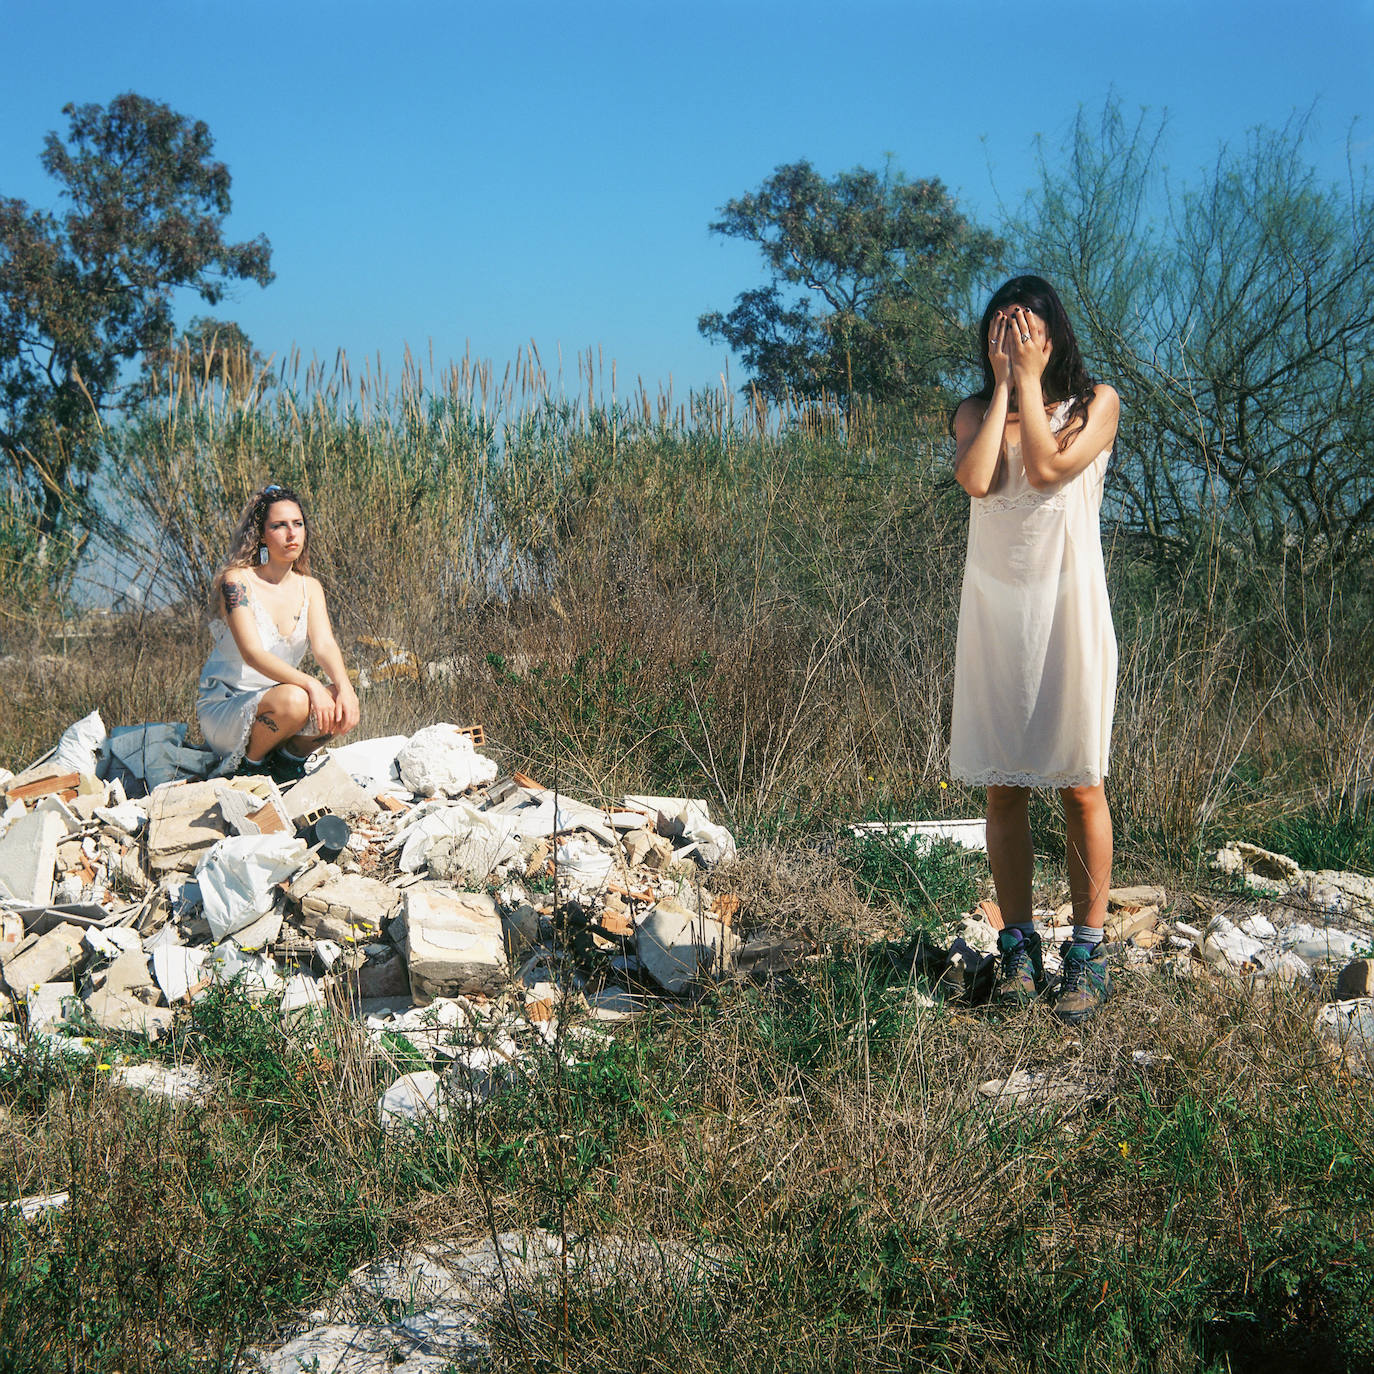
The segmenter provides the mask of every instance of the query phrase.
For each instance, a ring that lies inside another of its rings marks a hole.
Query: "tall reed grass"
[[[772,409],[721,389],[675,399],[669,391],[618,390],[615,371],[589,352],[550,374],[533,346],[502,372],[470,359],[440,370],[408,357],[397,380],[339,355],[329,368],[292,357],[268,377],[201,375],[183,358],[140,419],[110,432],[100,566],[113,570],[100,599],[138,612],[107,619],[110,647],[67,648],[84,662],[79,674],[10,669],[14,701],[1,741],[11,761],[44,747],[73,714],[118,697],[120,715],[189,717],[207,590],[238,509],[253,488],[274,479],[302,490],[314,514],[316,563],[353,665],[378,655],[362,641],[390,640],[414,653],[421,671],[365,694],[364,730],[405,730],[442,716],[479,719],[516,760],[536,771],[561,758],[568,784],[596,792],[680,790],[707,795],[734,826],[765,831],[870,815],[976,813],[982,800],[943,778],[967,502],[952,480],[945,417],[804,403]],[[1365,834],[1374,691],[1356,645],[1374,599],[1357,580],[1245,565],[1218,537],[1201,543],[1190,564],[1162,569],[1108,526],[1109,575],[1122,654],[1110,792],[1127,854],[1187,863],[1200,843],[1241,828],[1256,838],[1281,819],[1317,815]],[[1054,848],[1059,827],[1051,807],[1037,812],[1042,841]],[[144,697],[128,690],[130,655],[150,686]]]

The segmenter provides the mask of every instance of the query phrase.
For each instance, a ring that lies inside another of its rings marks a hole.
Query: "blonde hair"
[[[276,502],[287,501],[296,504],[301,513],[305,528],[305,539],[300,554],[295,561],[295,569],[303,574],[310,575],[310,521],[303,502],[295,490],[272,482],[253,495],[242,512],[231,538],[224,570],[253,567],[258,564],[263,543],[263,532],[269,510]]]

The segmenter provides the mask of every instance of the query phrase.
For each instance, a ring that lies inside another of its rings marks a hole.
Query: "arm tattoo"
[[[248,596],[247,589],[238,583],[226,580],[222,585],[222,592],[226,614],[240,607],[248,605]]]
[[[275,720],[269,711],[262,711],[256,716],[256,720],[267,728],[272,733],[279,733],[279,727]]]

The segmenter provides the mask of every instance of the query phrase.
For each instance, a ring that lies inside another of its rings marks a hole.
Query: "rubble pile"
[[[303,779],[283,790],[265,776],[165,781],[144,792],[142,774],[125,766],[102,778],[93,717],[87,719],[86,770],[56,756],[15,776],[0,771],[0,1053],[22,1053],[34,1040],[62,1053],[92,1053],[104,1032],[167,1035],[177,1010],[229,980],[279,1007],[284,1018],[326,1004],[361,1018],[379,1048],[397,1036],[426,1055],[434,1068],[397,1079],[378,1103],[383,1124],[444,1115],[454,1102],[485,1098],[532,1044],[553,1044],[572,1011],[584,1025],[562,1029],[563,1042],[594,1046],[606,1037],[593,1025],[632,1017],[655,996],[680,996],[731,968],[739,943],[732,927],[739,899],[710,891],[705,872],[736,853],[733,839],[700,799],[628,796],[610,810],[556,794],[520,772],[505,777],[481,748],[481,729],[434,725],[412,735],[362,741],[330,751]],[[130,1085],[187,1097],[203,1093],[205,1085],[172,1079],[145,1084]]]

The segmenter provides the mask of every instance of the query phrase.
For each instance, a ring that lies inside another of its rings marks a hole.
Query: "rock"
[[[493,899],[482,893],[440,893],[413,888],[405,894],[404,910],[407,958],[412,996],[422,1005],[436,997],[498,990],[507,970],[502,924]]]
[[[329,813],[346,817],[375,816],[380,809],[376,801],[355,782],[347,770],[337,759],[331,757],[289,788],[283,795],[283,805],[291,822],[296,825],[321,813]]]
[[[100,986],[102,990],[135,995],[151,993],[150,1001],[155,1003],[157,999],[156,984],[150,968],[149,957],[139,945],[120,954],[104,972]]]
[[[1006,1079],[986,1081],[979,1086],[978,1093],[1000,1110],[1042,1109],[1060,1107],[1079,1109],[1088,1106],[1095,1096],[1081,1079],[1036,1071],[1018,1070]]]
[[[69,1011],[73,1011],[78,1001],[72,981],[52,981],[30,988],[26,999],[29,1029],[33,1031],[55,1030],[67,1021]]]
[[[96,956],[117,961],[122,954],[132,950],[141,951],[142,947],[141,937],[131,927],[115,926],[106,929],[91,927],[86,930],[83,943]]]
[[[1261,913],[1257,912],[1242,919],[1238,924],[1238,928],[1247,935],[1255,939],[1263,941],[1271,941],[1277,938],[1278,930],[1270,920]]]
[[[401,902],[401,895],[385,883],[357,874],[342,874],[316,886],[302,898],[302,927],[315,937],[333,939],[343,943],[351,939],[374,939]]]
[[[676,994],[684,992],[698,976],[723,972],[733,955],[736,939],[726,926],[708,916],[698,916],[673,901],[662,901],[652,909],[638,925],[636,940],[636,952],[646,972],[666,991]]]
[[[1326,870],[1321,870],[1310,875],[1313,893],[1319,888],[1332,889],[1342,894],[1352,907],[1374,907],[1374,878],[1355,873]]]
[[[7,896],[28,907],[45,906],[51,901],[58,842],[65,836],[67,828],[62,816],[50,812],[32,812],[16,819],[0,838],[0,896]]]
[[[335,864],[315,861],[291,881],[286,890],[288,897],[299,904],[305,896],[324,883],[341,876],[341,869]]]
[[[1374,999],[1360,998],[1328,1004],[1320,1010],[1314,1024],[1315,1033],[1334,1058],[1352,1072],[1364,1077],[1374,1077]]]
[[[477,752],[470,736],[449,724],[437,724],[418,731],[397,754],[395,762],[406,788],[423,796],[457,796],[473,785],[494,781],[499,771],[494,762]]]
[[[1284,928],[1279,934],[1279,944],[1283,949],[1292,951],[1310,964],[1328,964],[1341,963],[1368,952],[1371,941],[1369,935],[1356,935],[1338,928],[1317,927],[1302,921]]]
[[[254,1367],[266,1374],[301,1374],[314,1369],[326,1374],[459,1374],[464,1370],[487,1369],[491,1360],[490,1344],[472,1329],[468,1318],[452,1313],[438,1344],[422,1331],[431,1314],[421,1309],[402,1322],[374,1325],[324,1323],[311,1328],[273,1352],[254,1351]]]
[[[449,1109],[442,1096],[442,1080],[438,1073],[428,1070],[405,1075],[395,1080],[382,1095],[378,1103],[378,1112],[381,1125],[386,1128],[408,1123],[423,1125],[438,1124],[447,1118]]]
[[[144,1035],[150,1042],[170,1033],[175,1017],[174,1011],[169,1007],[154,1006],[130,992],[114,988],[104,987],[91,993],[85,1000],[86,1013],[104,1031]]]
[[[168,1065],[157,1063],[146,1063],[115,1068],[112,1075],[112,1081],[123,1088],[194,1105],[206,1105],[212,1097],[212,1083],[202,1072],[190,1065]]]
[[[1151,885],[1132,886],[1113,888],[1109,890],[1109,910],[1116,907],[1153,908],[1162,909],[1167,906],[1167,896],[1163,888]]]
[[[1338,977],[1336,989],[1336,998],[1340,1001],[1374,997],[1374,959],[1365,958],[1352,961],[1344,967]]]
[[[283,991],[280,1009],[285,1019],[301,1011],[324,1006],[323,992],[318,981],[309,974],[297,973],[288,979]]]
[[[1262,942],[1246,935],[1224,917],[1216,917],[1209,925],[1202,947],[1203,957],[1214,967],[1224,971],[1228,971],[1252,962],[1264,949]]]
[[[173,870],[192,872],[203,855],[227,834],[217,795],[220,788],[233,785],[234,779],[190,783],[167,783],[155,789],[147,800],[148,819],[147,850],[149,868],[157,873]]]
[[[84,928],[63,922],[8,959],[3,966],[5,981],[17,1000],[25,1000],[31,987],[51,982],[60,975],[70,973],[78,967],[83,957]]]

